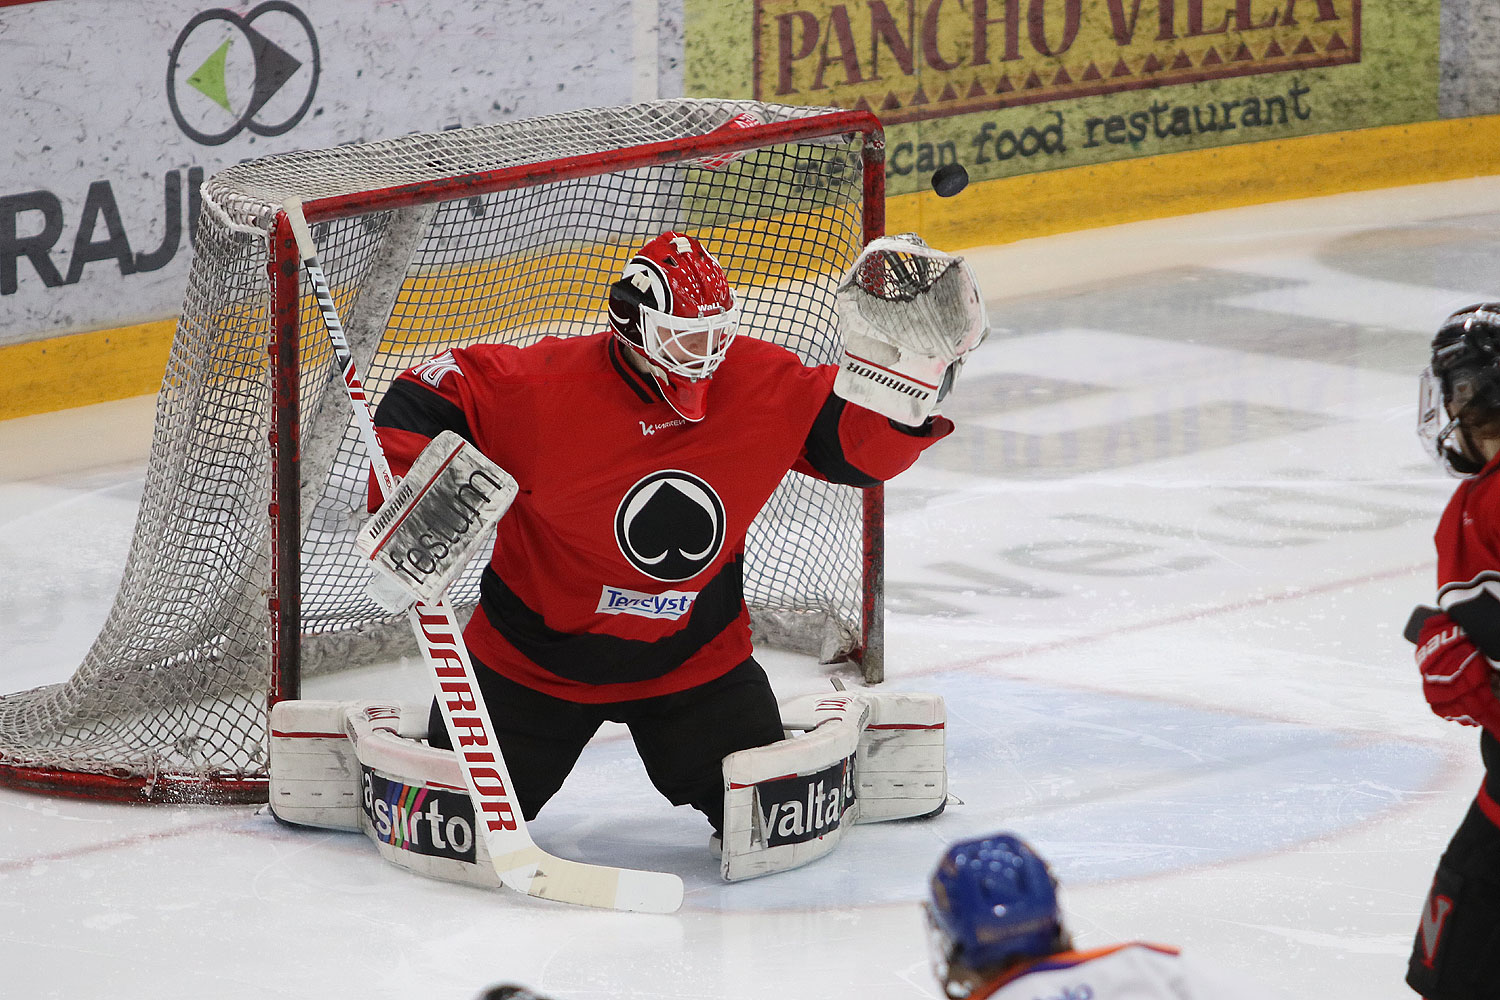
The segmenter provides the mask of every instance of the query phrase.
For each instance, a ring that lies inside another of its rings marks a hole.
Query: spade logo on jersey
[[[701,478],[680,470],[662,470],[645,477],[628,490],[615,513],[615,533],[620,550],[636,569],[654,579],[666,582],[679,582],[692,578],[713,562],[723,547],[725,531],[724,504],[711,486]]]

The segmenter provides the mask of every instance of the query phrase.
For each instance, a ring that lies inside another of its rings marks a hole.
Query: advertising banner
[[[961,162],[975,180],[1184,150],[1437,118],[1439,0],[901,0],[685,0],[685,89],[689,95],[753,96],[766,101],[871,109],[887,124],[888,191],[895,195],[924,188],[937,166]]]
[[[524,14],[483,1],[378,3],[356,0],[279,0],[213,4],[160,0],[147,5],[49,0],[0,8],[0,70],[10,126],[0,140],[0,344],[171,318],[180,310],[197,214],[197,192],[205,177],[237,161],[292,149],[316,148],[619,102],[632,96],[632,44],[639,44],[629,5],[584,0],[566,5],[528,5]]]

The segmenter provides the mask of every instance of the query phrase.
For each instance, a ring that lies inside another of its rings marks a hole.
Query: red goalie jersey
[[[737,337],[712,379],[706,418],[689,424],[664,403],[656,385],[629,364],[617,339],[608,334],[547,339],[525,348],[489,344],[449,351],[401,375],[384,397],[375,420],[394,473],[401,476],[432,437],[447,428],[466,438],[516,478],[521,492],[499,525],[492,558],[482,577],[480,605],[464,634],[471,652],[482,664],[527,687],[574,702],[606,703],[674,693],[719,677],[751,655],[749,620],[743,598],[741,572],[746,530],[789,469],[838,483],[865,487],[903,472],[927,446],[951,432],[952,423],[938,416],[920,428],[904,428],[832,394],[836,366],[806,367],[786,349],[749,337]]]

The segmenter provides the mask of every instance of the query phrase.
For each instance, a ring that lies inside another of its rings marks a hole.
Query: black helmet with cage
[[[1470,305],[1451,314],[1441,325],[1432,341],[1430,365],[1422,374],[1418,419],[1419,434],[1430,451],[1454,474],[1464,478],[1475,475],[1487,464],[1478,440],[1500,438],[1500,301]]]

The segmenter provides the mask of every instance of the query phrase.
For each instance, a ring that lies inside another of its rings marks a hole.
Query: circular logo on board
[[[678,582],[692,578],[713,562],[722,548],[725,532],[725,513],[721,499],[705,480],[681,470],[662,470],[645,477],[628,490],[615,514],[615,532],[619,548],[632,565],[644,574],[662,582]]]
[[[209,146],[225,143],[245,130],[266,137],[285,134],[303,118],[312,103],[320,73],[320,55],[312,23],[301,10],[284,0],[271,0],[242,15],[227,9],[210,9],[195,15],[182,30],[170,51],[166,91],[172,115],[183,132],[198,143]]]

